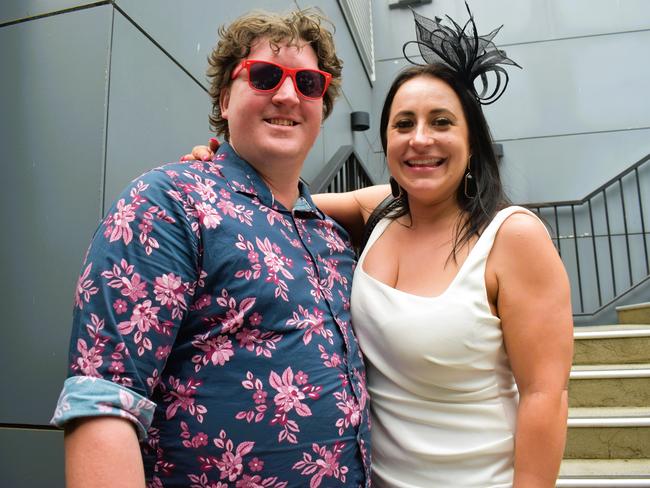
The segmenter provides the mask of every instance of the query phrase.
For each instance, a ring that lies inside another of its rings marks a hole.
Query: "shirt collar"
[[[271,191],[259,174],[256,169],[238,155],[229,143],[223,142],[218,149],[213,159],[218,164],[222,166],[221,171],[230,187],[234,192],[251,196],[257,197],[260,202],[266,206],[281,212],[288,212],[281,203],[276,202]],[[307,219],[311,218],[324,219],[324,214],[315,206],[307,185],[302,181],[298,182],[299,195],[291,212],[296,218]]]

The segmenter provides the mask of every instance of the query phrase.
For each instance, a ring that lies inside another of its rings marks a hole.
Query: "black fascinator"
[[[443,19],[436,17],[432,20],[413,11],[416,28],[417,41],[410,41],[403,45],[404,56],[410,63],[418,65],[423,64],[414,61],[406,54],[406,47],[413,42],[418,45],[420,53],[426,64],[442,62],[457,72],[459,77],[464,80],[469,89],[474,93],[480,104],[487,105],[493,103],[503,94],[508,83],[509,78],[506,71],[500,64],[520,66],[506,56],[504,51],[499,50],[492,41],[496,35],[503,26],[498,27],[488,34],[479,36],[472,14],[466,2],[465,4],[470,18],[462,27],[447,15],[446,17],[451,25],[442,25]],[[481,79],[481,90],[477,91],[475,84],[476,77]],[[488,86],[493,81],[493,87]],[[488,78],[489,73],[493,74]]]

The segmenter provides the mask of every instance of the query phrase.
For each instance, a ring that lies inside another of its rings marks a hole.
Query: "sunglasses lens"
[[[301,70],[296,73],[295,81],[299,90],[305,97],[314,98],[320,98],[323,94],[326,80],[324,76],[317,71],[311,70]]]
[[[282,77],[282,69],[279,67],[271,64],[260,62],[252,64],[249,68],[249,73],[250,81],[254,88],[265,91],[271,90],[277,87]]]

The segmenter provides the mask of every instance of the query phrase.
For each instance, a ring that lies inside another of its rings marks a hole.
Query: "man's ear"
[[[223,88],[220,92],[219,99],[221,115],[223,119],[228,120],[228,110],[230,95],[230,86],[228,86]]]

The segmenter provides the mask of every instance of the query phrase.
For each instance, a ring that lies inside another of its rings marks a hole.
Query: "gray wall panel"
[[[64,478],[63,431],[45,431],[6,429],[0,429],[0,486],[7,488],[63,488],[65,483]]]
[[[614,132],[609,133],[508,141],[503,143],[504,157],[502,164],[505,185],[512,199],[519,203],[580,199],[646,155],[650,152],[650,129],[645,130]]]
[[[166,161],[174,161],[196,144],[207,140],[209,136],[208,114],[210,105],[207,94],[120,14],[116,11],[112,52],[108,121],[108,135],[106,181],[106,202],[107,208],[130,181],[144,172]]]
[[[3,23],[31,17],[89,4],[94,3],[86,0],[3,0],[0,4],[0,24]]]
[[[650,10],[650,3],[645,0],[554,0],[537,1],[505,0],[468,0],[479,30],[479,34],[487,33],[503,24],[505,25],[497,37],[499,45],[507,46],[513,44],[640,30],[649,28]],[[396,10],[389,10],[386,2],[376,2],[374,6],[375,10],[375,39],[376,59],[402,58],[402,44],[413,39],[415,34],[412,14],[408,9]],[[463,2],[456,0],[436,0],[431,4],[416,8],[416,12],[429,17],[449,15],[461,24],[468,18]]]
[[[201,82],[206,82],[205,74],[207,65],[207,58],[217,41],[217,30],[220,25],[226,24],[245,12],[255,9],[263,9],[273,11],[286,11],[295,7],[294,2],[289,0],[239,0],[235,2],[214,2],[214,0],[194,0],[190,2],[180,2],[176,0],[116,0],[117,5],[124,10],[126,14],[142,27],[165,49]]]
[[[0,335],[0,370],[6,373],[0,377],[0,391],[11,392],[11,401],[0,402],[0,422],[42,424],[49,421],[64,378],[74,287],[89,237],[96,227],[101,210],[107,60],[112,9],[107,6],[0,28],[0,61],[3,71],[0,94],[0,144],[4,152],[2,165],[6,188],[0,193],[0,226],[5,237],[0,241],[0,266],[3,319]]]
[[[650,30],[641,32],[583,38],[539,44],[521,45],[508,48],[508,54],[523,66],[523,70],[511,69],[508,91],[498,102],[489,107],[488,119],[496,139],[502,139],[650,127],[650,97],[645,96],[650,78],[650,66],[638,60],[645,59],[650,41]]]

